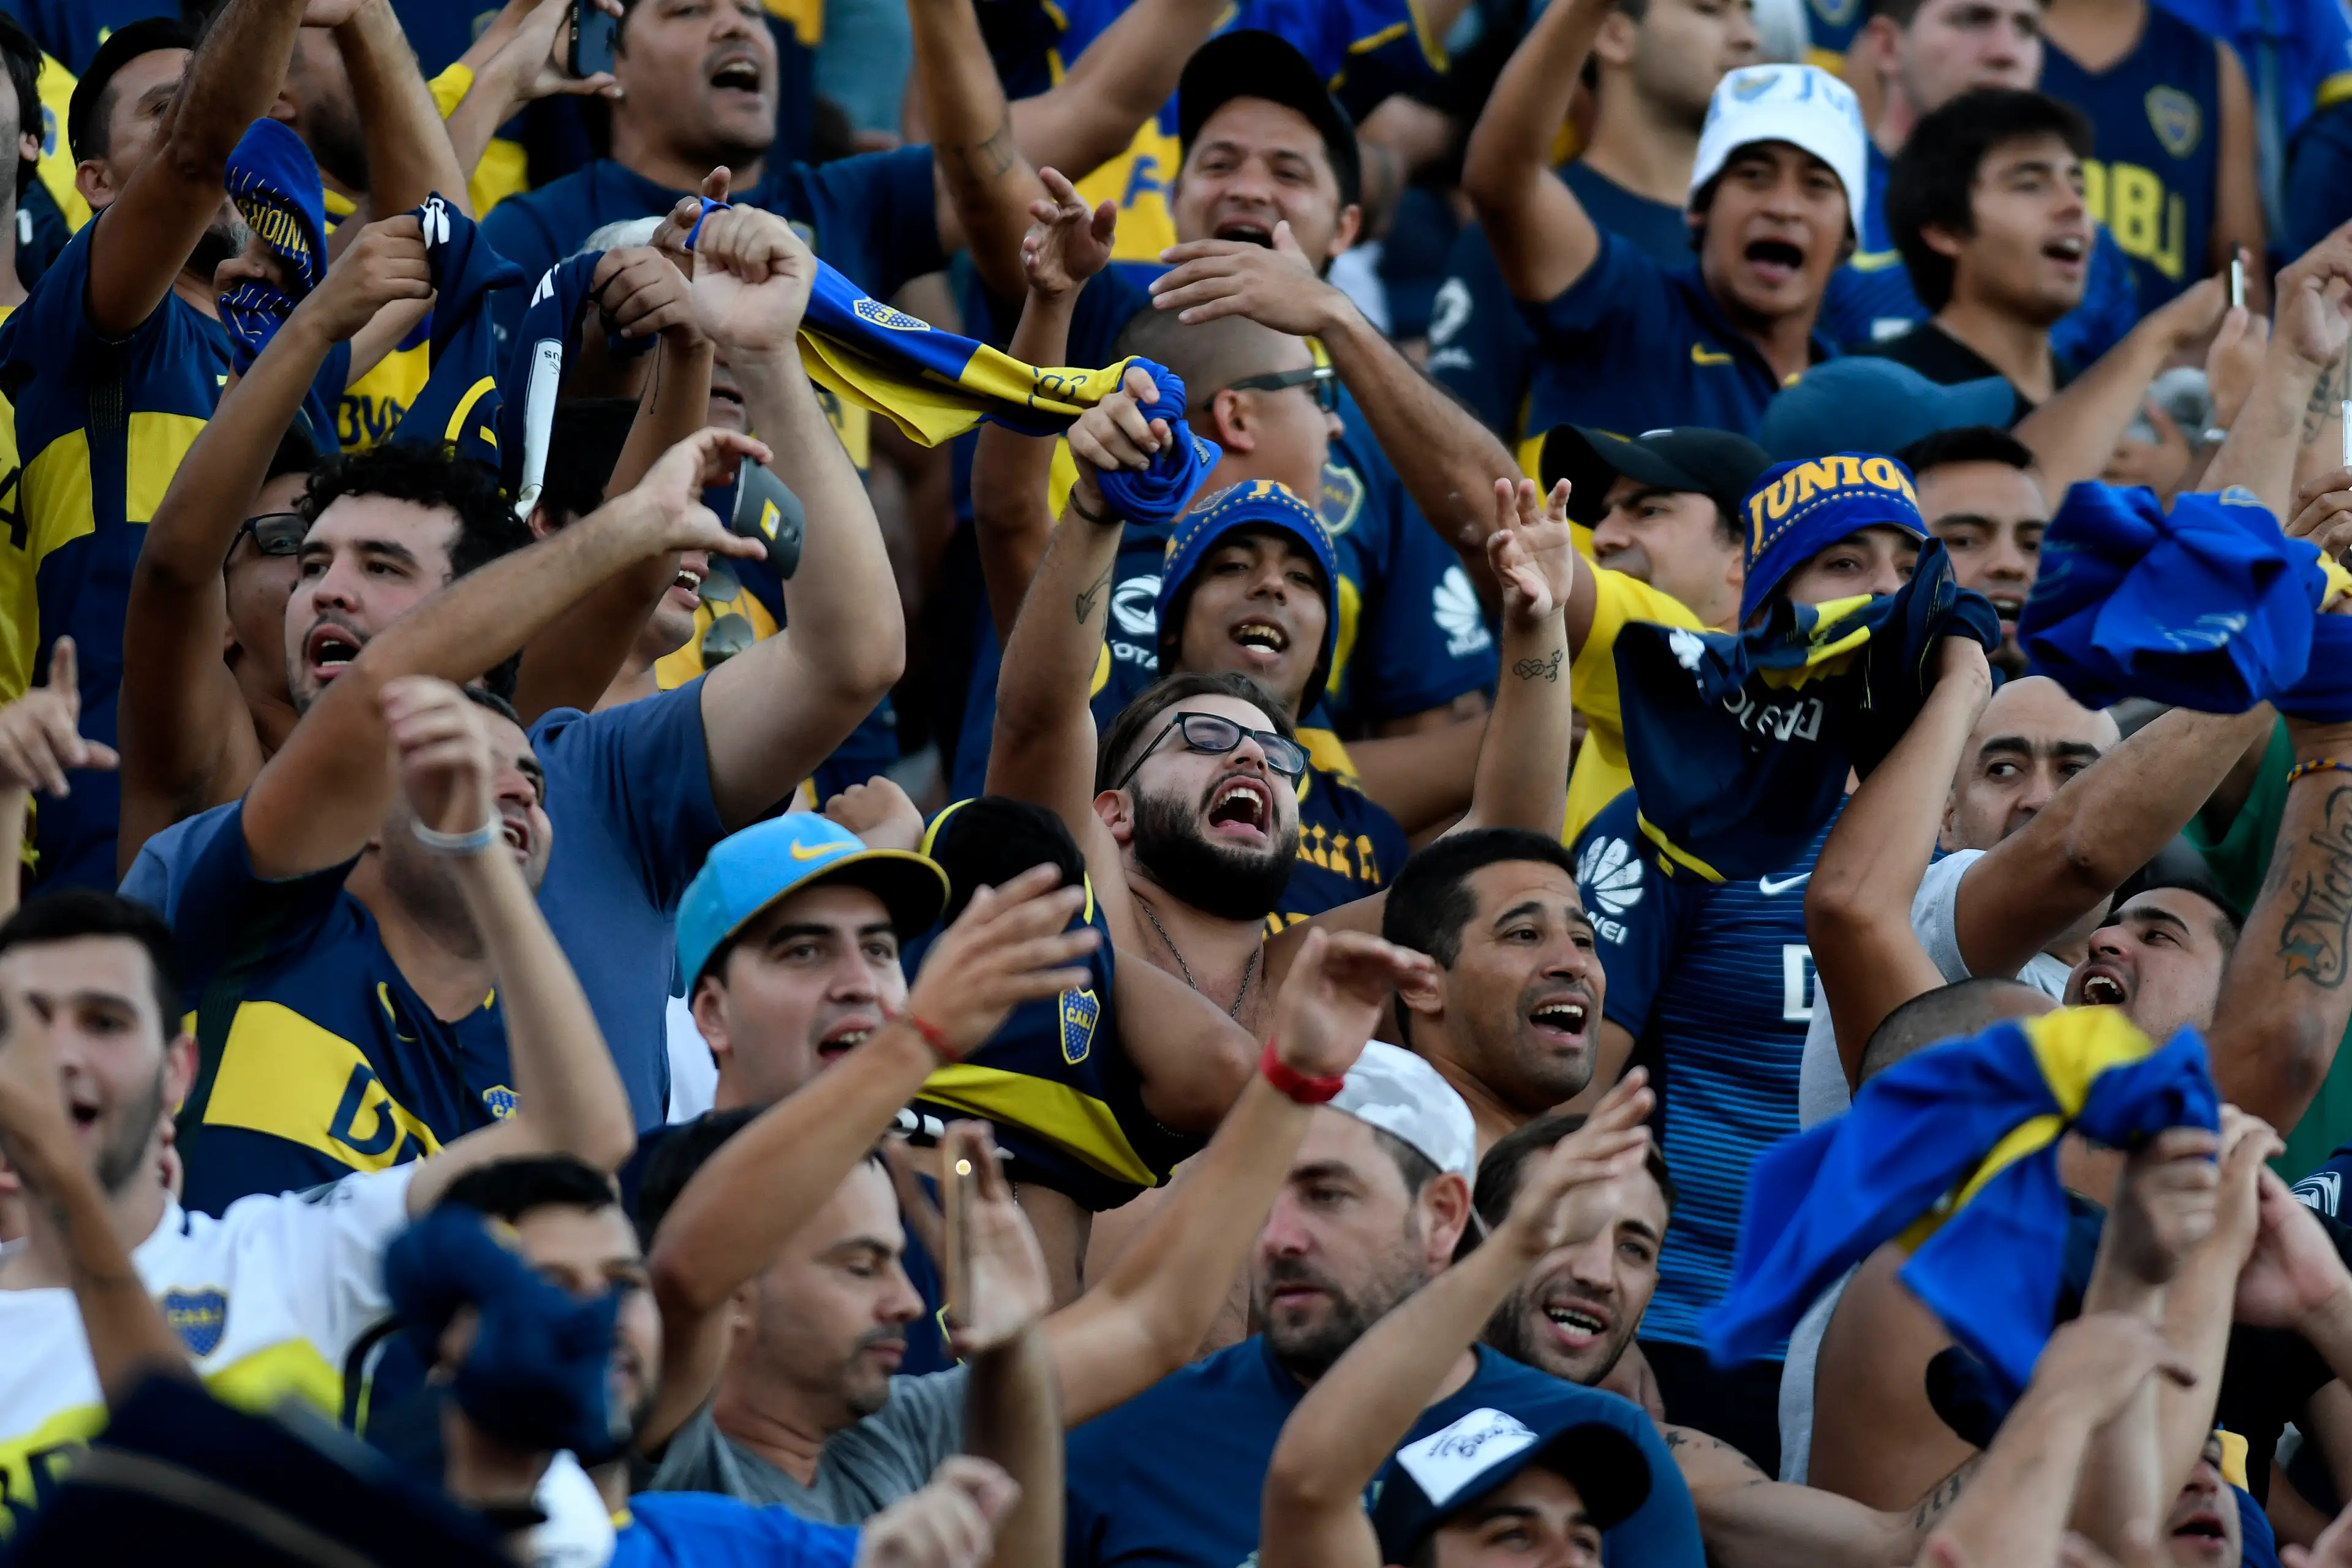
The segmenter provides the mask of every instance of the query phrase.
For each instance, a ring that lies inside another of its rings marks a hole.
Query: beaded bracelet
[[[2327,771],[2352,773],[2352,763],[2332,758],[2319,758],[2296,764],[2286,775],[2285,783],[2290,785],[2304,776]]]

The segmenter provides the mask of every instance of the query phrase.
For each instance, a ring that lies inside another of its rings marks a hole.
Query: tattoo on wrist
[[[1097,579],[1076,596],[1073,605],[1076,620],[1082,626],[1089,620],[1110,584],[1112,576],[1112,568],[1107,567]]]
[[[1957,1500],[1968,1482],[1984,1461],[1980,1453],[1965,1462],[1932,1489],[1915,1509],[1912,1521],[1915,1529],[1925,1531]]]
[[[2326,990],[2341,988],[2347,974],[2347,939],[2352,939],[2352,785],[2330,791],[2320,827],[2307,837],[2289,873],[2297,900],[2283,923],[2277,952],[2283,962],[2283,979],[2302,976]]]
[[[2337,365],[2331,363],[2320,374],[2304,408],[2300,431],[2301,445],[2315,445],[2327,420],[2337,413],[2349,378],[2342,377]]]
[[[1547,658],[1529,658],[1516,661],[1512,668],[1514,675],[1523,681],[1532,681],[1539,679],[1548,683],[1556,683],[1565,649],[1555,649]]]

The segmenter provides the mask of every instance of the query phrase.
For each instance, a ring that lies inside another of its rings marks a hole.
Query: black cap
[[[198,35],[174,16],[152,16],[131,22],[109,34],[98,48],[76,85],[68,104],[68,143],[77,163],[96,155],[97,144],[105,138],[98,118],[111,78],[131,61],[145,54],[169,49],[195,49]]]
[[[1531,1465],[1549,1469],[1575,1485],[1593,1526],[1606,1531],[1633,1515],[1647,1500],[1653,1484],[1648,1461],[1632,1436],[1613,1425],[1593,1419],[1593,1403],[1587,1390],[1572,1390],[1584,1399],[1548,1398],[1509,1413],[1486,1406],[1399,1449],[1370,1513],[1385,1563],[1410,1563],[1422,1544],[1446,1521],[1504,1486]]]
[[[1608,492],[1621,476],[1656,489],[1706,494],[1727,515],[1737,516],[1748,489],[1771,462],[1767,453],[1753,441],[1729,431],[1695,426],[1652,430],[1631,439],[1592,427],[1557,426],[1544,437],[1539,461],[1540,479],[1546,491],[1565,477],[1573,487],[1568,507],[1570,520],[1591,527],[1605,516]]]
[[[1262,98],[1298,111],[1314,125],[1322,137],[1344,206],[1360,201],[1361,177],[1355,123],[1301,52],[1277,34],[1261,29],[1236,29],[1213,38],[1192,54],[1178,84],[1178,131],[1181,154],[1186,160],[1202,128],[1220,106],[1236,98]]]

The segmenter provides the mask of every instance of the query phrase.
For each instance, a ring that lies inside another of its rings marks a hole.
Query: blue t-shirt
[[[793,223],[816,254],[875,298],[888,299],[909,279],[942,267],[930,148],[918,146],[838,160],[817,167],[773,159],[761,181],[735,199],[779,215]],[[495,249],[534,279],[578,249],[604,225],[666,214],[686,193],[661,185],[605,157],[561,178],[501,202],[483,221],[482,231]],[[499,290],[491,296],[491,311],[502,345],[511,337],[529,301],[529,289]]]
[[[1305,1388],[1276,1363],[1260,1335],[1196,1362],[1069,1434],[1066,1454],[1067,1523],[1065,1549],[1066,1568],[1152,1564],[1171,1568],[1240,1568],[1253,1557],[1258,1538],[1264,1479],[1284,1424],[1305,1394]],[[1690,1496],[1672,1457],[1643,1411],[1619,1395],[1570,1384],[1479,1345],[1476,1371],[1462,1389],[1425,1409],[1405,1440],[1417,1440],[1482,1407],[1571,1402],[1584,1418],[1621,1428],[1641,1447],[1652,1472],[1652,1489],[1643,1506],[1604,1538],[1608,1561],[1647,1568],[1703,1568],[1705,1557]]]
[[[803,1520],[782,1505],[761,1507],[716,1494],[687,1492],[640,1492],[630,1500],[607,1568],[851,1568],[856,1560],[860,1530]]]
[[[2093,124],[2097,157],[2084,161],[2085,200],[2093,216],[2109,229],[2133,265],[2139,309],[2152,311],[2207,272],[2219,178],[2220,74],[2215,40],[2169,12],[2151,5],[2137,45],[2120,61],[2096,75],[2084,69],[2054,43],[2046,44],[2040,90],[2080,108]]]
[[[249,862],[239,801],[204,816],[184,841],[184,861],[172,921],[195,1020],[197,1079],[179,1116],[178,1147],[185,1167],[184,1206],[216,1215],[241,1196],[303,1189],[430,1155],[462,1135],[513,1113],[505,1029],[495,991],[464,1018],[446,1023],[415,994],[385,947],[373,915],[342,887],[353,862],[282,882],[261,879]]]
[[[712,795],[698,681],[593,715],[560,708],[533,724],[530,738],[546,774],[546,808],[554,827],[554,843],[539,903],[581,982],[614,1056],[640,1129],[662,1125],[667,1105],[667,998],[677,988],[673,919],[685,888],[727,830]]]
[[[1798,1083],[1807,1028],[1820,997],[1804,923],[1805,885],[1829,829],[1825,825],[1801,859],[1777,875],[1710,884],[1684,870],[1673,875],[1636,826],[1637,808],[1630,790],[1600,812],[1578,841],[1579,889],[1593,921],[1606,978],[1604,1016],[1634,1037],[1633,1062],[1648,1065],[1659,1094],[1660,1143],[1678,1192],[1673,1225],[1660,1251],[1658,1285],[1642,1325],[1641,1338],[1685,1345],[1700,1344],[1699,1319],[1722,1298],[1729,1280],[1752,1163],[1767,1147],[1798,1131]]]
[[[1662,268],[1671,268],[1691,263],[1695,253],[1692,233],[1683,206],[1650,199],[1629,191],[1579,159],[1558,171],[1598,230],[1624,237]]]
[[[1847,351],[1897,336],[1930,314],[1916,297],[1886,224],[1885,205],[1892,161],[1873,142],[1867,145],[1867,190],[1858,246],[1851,258],[1832,274],[1824,297],[1817,330]],[[2052,345],[2061,358],[2075,365],[2087,365],[2121,340],[2138,320],[2137,292],[2129,260],[2107,227],[2097,225],[2081,303],[2051,328]]]
[[[171,0],[0,0],[0,9],[22,23],[39,46],[78,77],[85,71],[100,43],[110,33],[134,21],[161,16],[180,17],[182,8]]]
[[[1674,269],[1664,268],[1622,236],[1606,235],[1595,261],[1574,284],[1547,302],[1518,301],[1518,310],[1535,336],[1534,361],[1526,430],[1543,431],[1561,424],[1594,426],[1629,436],[1654,428],[1697,425],[1754,437],[1781,381],[1752,342],[1738,331],[1709,292],[1694,260]],[[1817,331],[1811,348],[1816,362],[1834,352]]]
[[[2352,216],[2352,101],[2335,103],[2311,117],[2295,137],[2288,156],[2285,209],[2288,221],[2283,237],[2284,255],[2298,256],[2315,246]]]
[[[2278,153],[2316,109],[2352,100],[2352,17],[2337,0],[2159,0],[2163,7],[2201,31],[2235,47],[2247,70],[2256,108],[2263,185],[2270,190],[2278,180]]]

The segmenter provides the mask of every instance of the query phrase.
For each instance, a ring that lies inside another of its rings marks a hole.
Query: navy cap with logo
[[[1360,199],[1361,172],[1354,122],[1303,54],[1285,38],[1268,30],[1247,28],[1232,30],[1208,41],[1192,54],[1181,77],[1177,93],[1178,134],[1183,158],[1187,163],[1201,131],[1218,108],[1237,98],[1261,98],[1298,111],[1320,132],[1344,207]]]
[[[1500,1489],[1531,1465],[1541,1465],[1575,1485],[1592,1527],[1605,1531],[1635,1513],[1648,1498],[1652,1479],[1647,1460],[1632,1437],[1615,1426],[1591,1421],[1590,1402],[1563,1399],[1513,1413],[1485,1406],[1397,1450],[1370,1510],[1385,1563],[1410,1563],[1426,1539],[1451,1518]]]
[[[1654,489],[1705,494],[1727,516],[1737,516],[1746,494],[1771,460],[1757,443],[1730,431],[1697,426],[1654,429],[1630,438],[1593,427],[1565,425],[1555,426],[1544,438],[1538,467],[1547,493],[1563,477],[1572,485],[1568,509],[1571,521],[1591,527],[1606,516],[1608,493],[1621,477]]]

